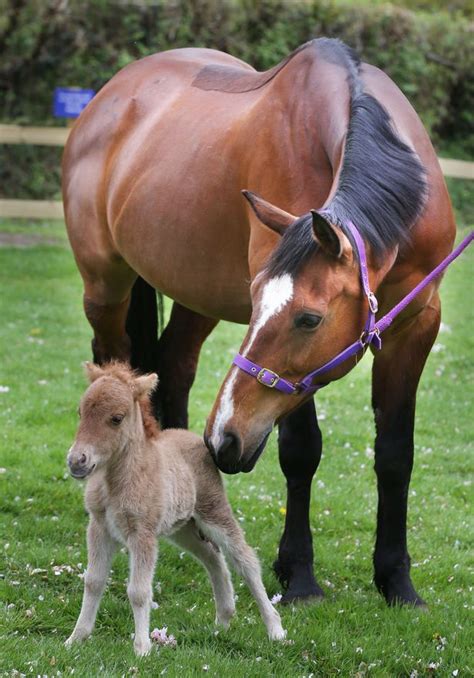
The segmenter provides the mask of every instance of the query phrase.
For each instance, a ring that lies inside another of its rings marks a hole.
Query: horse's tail
[[[142,278],[138,277],[132,289],[131,298],[126,323],[126,330],[131,342],[131,366],[143,373],[154,372],[157,366],[158,342],[159,335],[163,327],[163,295],[159,293]]]

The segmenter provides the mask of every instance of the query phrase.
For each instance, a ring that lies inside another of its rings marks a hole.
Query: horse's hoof
[[[310,605],[322,602],[325,597],[324,592],[320,591],[308,592],[300,592],[288,590],[282,597],[280,603],[283,605],[292,605],[296,604],[301,605]]]
[[[293,604],[297,603],[310,604],[321,601],[324,597],[324,592],[315,579],[311,563],[296,563],[286,567],[282,565],[278,560],[273,565],[276,576],[286,590],[281,599],[281,604]]]
[[[389,607],[395,607],[399,606],[416,608],[419,611],[427,612],[429,608],[425,601],[420,597],[416,593],[415,597],[410,596],[402,597],[399,595],[391,597],[386,597],[386,602]]]
[[[398,573],[381,581],[376,579],[375,581],[377,589],[384,597],[388,606],[392,607],[403,606],[411,606],[425,612],[428,608],[426,603],[417,593],[412,583],[408,572]]]

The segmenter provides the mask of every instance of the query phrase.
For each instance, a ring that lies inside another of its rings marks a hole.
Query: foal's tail
[[[163,318],[163,295],[159,293],[142,278],[138,277],[132,289],[131,298],[126,323],[126,330],[131,342],[131,366],[143,373],[156,372],[158,352],[158,339],[164,323]]]

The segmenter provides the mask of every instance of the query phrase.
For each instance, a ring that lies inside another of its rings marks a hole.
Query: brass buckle
[[[269,388],[274,388],[276,384],[280,378],[278,374],[266,368],[262,368],[257,375],[257,381],[263,385]],[[274,377],[270,383],[263,381],[263,377],[265,373]]]

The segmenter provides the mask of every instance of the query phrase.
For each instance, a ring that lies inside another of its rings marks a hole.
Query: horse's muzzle
[[[267,433],[257,447],[250,456],[242,454],[242,445],[240,437],[229,430],[224,435],[218,447],[216,449],[208,436],[204,437],[205,442],[218,468],[223,472],[229,474],[235,474],[241,472],[250,472],[254,467],[257,461],[264,449],[269,433]]]
[[[73,445],[67,457],[67,462],[71,476],[77,479],[83,479],[90,475],[97,465],[92,462],[90,453],[83,452],[80,450],[75,450]]]

